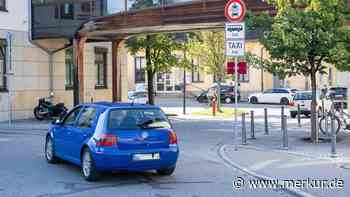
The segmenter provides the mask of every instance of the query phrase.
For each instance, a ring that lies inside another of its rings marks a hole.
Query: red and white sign
[[[225,7],[225,15],[228,20],[232,22],[239,22],[243,20],[245,16],[246,12],[246,8],[245,4],[243,0],[229,0]]]

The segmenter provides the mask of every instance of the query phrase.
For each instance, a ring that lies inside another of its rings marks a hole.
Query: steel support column
[[[113,102],[120,102],[121,100],[121,82],[122,84],[121,77],[121,64],[120,60],[118,63],[118,50],[120,43],[124,40],[113,40],[112,43],[112,91],[113,99],[112,97]]]
[[[80,38],[75,38],[73,41],[73,51],[74,67],[73,71],[74,75],[73,99],[74,106],[84,102],[84,48],[87,37],[82,37]]]

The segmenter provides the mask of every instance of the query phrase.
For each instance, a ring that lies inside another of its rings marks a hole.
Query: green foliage
[[[143,9],[152,7],[157,6],[159,6],[159,2],[160,2],[162,1],[146,0],[135,0],[130,2],[132,2],[132,5],[130,9],[132,10]],[[163,4],[169,4],[174,2],[174,0],[163,0]]]
[[[136,37],[126,40],[126,46],[129,50],[132,55],[134,55],[141,51],[145,51],[148,47],[149,51],[150,49],[149,60],[146,56],[147,67],[146,65],[146,70],[152,73],[163,72],[169,72],[172,66],[177,65],[178,61],[177,57],[172,53],[176,50],[180,48],[180,44],[175,41],[173,34],[156,34],[158,35],[142,36]]]
[[[208,73],[216,75],[220,81],[225,77],[226,70],[225,63],[226,59],[225,54],[225,40],[223,31],[204,31],[197,33],[195,38],[189,40],[188,45],[189,51],[192,57],[199,57],[201,64],[205,69]]]
[[[277,16],[273,18],[266,14],[261,15],[253,19],[251,23],[264,28],[265,36],[260,41],[269,52],[272,60],[264,62],[266,69],[278,75],[283,78],[289,76],[300,74],[308,76],[317,72],[324,73],[325,69],[324,63],[326,62],[334,65],[341,70],[350,70],[349,48],[350,36],[349,28],[344,27],[348,7],[340,0],[310,0],[298,1],[273,0],[269,1],[277,6],[278,10]],[[306,9],[300,9],[301,6]],[[264,23],[263,21],[269,21]]]

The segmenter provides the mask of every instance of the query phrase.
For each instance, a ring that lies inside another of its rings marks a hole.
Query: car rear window
[[[294,100],[312,100],[312,93],[307,92],[305,93],[297,93],[294,98]]]
[[[108,121],[108,125],[109,129],[128,130],[142,129],[161,128],[172,128],[167,118],[163,112],[159,109],[115,109],[110,111]]]

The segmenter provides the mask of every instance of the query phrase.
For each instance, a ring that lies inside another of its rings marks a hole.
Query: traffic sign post
[[[238,57],[241,57],[245,55],[245,23],[240,21],[244,19],[246,12],[246,8],[245,4],[243,0],[229,0],[225,7],[225,16],[229,22],[225,24],[226,52],[226,57],[234,57],[235,60],[234,63],[235,97],[234,114],[235,118],[234,127],[234,149],[237,150],[237,139],[236,135],[237,131],[238,115],[238,74]]]

